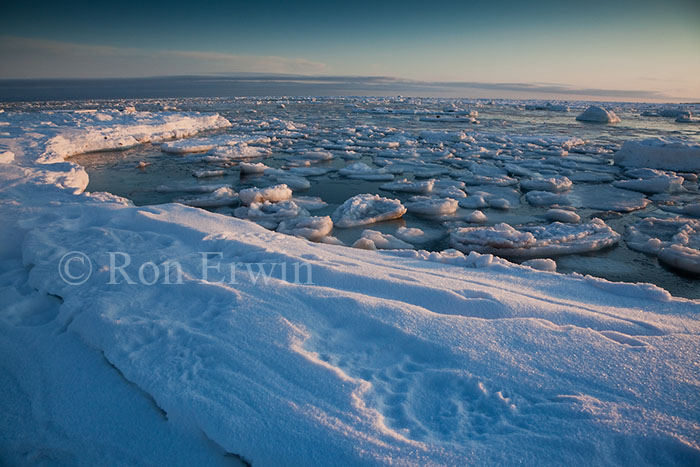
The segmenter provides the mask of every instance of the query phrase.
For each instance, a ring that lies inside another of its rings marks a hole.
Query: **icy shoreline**
[[[489,255],[405,251],[389,254],[312,243],[266,230],[250,222],[175,204],[138,208],[125,199],[102,193],[82,193],[88,182],[85,170],[62,159],[74,153],[190,135],[228,125],[224,118],[207,115],[105,113],[104,121],[90,113],[40,115],[54,124],[41,129],[24,114],[8,116],[12,162],[0,165],[3,223],[2,269],[3,307],[0,346],[6,373],[31,405],[39,398],[48,402],[16,417],[27,417],[0,448],[10,458],[61,444],[46,454],[50,460],[67,457],[86,464],[97,454],[84,446],[94,435],[87,425],[71,429],[70,415],[80,412],[80,403],[57,410],[51,390],[71,386],[56,381],[56,357],[49,351],[61,338],[81,360],[100,353],[166,414],[168,421],[149,422],[163,433],[172,431],[203,458],[213,453],[188,434],[201,431],[224,451],[239,454],[256,465],[349,462],[360,464],[416,463],[431,464],[480,463],[602,463],[640,464],[697,462],[700,458],[700,405],[695,358],[700,352],[699,302],[674,298],[653,285],[613,283],[589,277],[558,275],[512,264]],[[85,285],[69,286],[57,274],[59,260],[68,251],[82,251],[98,265],[107,264],[106,251],[128,251],[135,264],[178,259],[187,273],[183,285],[109,284],[108,272],[97,268]],[[253,263],[309,262],[313,270],[313,285],[295,284],[275,274],[266,287],[243,276],[235,285],[202,280],[193,273],[201,266],[200,252],[220,252],[226,260]],[[121,447],[125,439],[115,432],[103,442],[116,463],[148,453],[145,446]],[[61,429],[42,431],[43,441],[31,431],[49,421]],[[146,410],[123,414],[121,424],[144,414]],[[99,362],[82,370],[102,377]],[[20,358],[21,351],[33,353],[38,364]]]

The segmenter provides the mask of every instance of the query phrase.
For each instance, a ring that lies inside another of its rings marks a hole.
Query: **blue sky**
[[[550,90],[537,93],[563,97],[590,89],[591,97],[602,96],[608,99],[618,90],[622,99],[700,99],[700,3],[696,0],[672,0],[667,2],[590,0],[583,2],[550,1],[538,2],[507,1],[357,2],[135,2],[15,2],[5,6],[0,23],[0,59],[3,63],[0,78],[73,78],[126,77],[247,72],[334,76],[384,76],[422,82],[467,82],[501,86],[516,83]],[[486,87],[493,97],[499,97],[499,87]]]

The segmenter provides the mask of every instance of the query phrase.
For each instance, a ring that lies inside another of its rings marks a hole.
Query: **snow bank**
[[[606,123],[616,123],[620,122],[620,119],[613,111],[604,109],[598,106],[593,106],[588,107],[585,111],[576,117],[576,120],[581,121],[587,122]]]
[[[660,169],[678,171],[700,171],[700,144],[695,144],[680,140],[665,138],[653,138],[637,141],[626,141],[614,155],[615,164],[624,167],[636,167]]]
[[[532,257],[579,253],[594,251],[608,247],[618,242],[620,236],[609,227],[601,219],[593,219],[590,223],[578,225],[565,224],[557,222],[544,226],[525,227],[517,229],[505,223],[501,223],[491,227],[473,227],[459,228],[453,231],[450,236],[452,247],[465,252],[475,251],[481,253],[488,253],[506,257]]]
[[[334,223],[337,227],[345,228],[374,223],[385,220],[396,219],[401,217],[406,213],[406,209],[399,200],[385,198],[378,195],[364,194],[360,194],[349,199],[336,209],[332,216]]]

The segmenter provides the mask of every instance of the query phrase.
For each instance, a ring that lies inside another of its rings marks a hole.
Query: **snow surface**
[[[654,285],[610,282],[588,276],[554,274],[512,264],[489,254],[403,250],[378,252],[321,244],[266,230],[244,220],[178,204],[138,207],[123,198],[103,193],[84,193],[88,179],[84,169],[62,159],[73,154],[191,135],[227,124],[218,116],[114,111],[110,113],[79,113],[2,115],[10,121],[8,147],[16,157],[0,169],[2,247],[0,251],[0,408],[2,428],[0,455],[7,464],[131,465],[135,464],[218,465],[242,457],[253,465],[601,465],[695,465],[700,463],[700,425],[697,357],[700,353],[700,302],[675,298]],[[310,264],[314,284],[296,283],[274,268],[267,282],[258,275],[239,274],[236,284],[201,277],[202,252],[219,252],[227,262]],[[613,236],[601,221],[587,224],[495,233],[520,249],[536,247],[610,242]],[[129,252],[133,265],[178,260],[184,271],[182,284],[109,283],[108,252]],[[406,211],[399,202],[362,194],[341,211],[341,219],[361,220]],[[97,266],[83,285],[68,285],[57,274],[60,259],[69,251],[83,251]],[[35,132],[41,120],[55,123]]]

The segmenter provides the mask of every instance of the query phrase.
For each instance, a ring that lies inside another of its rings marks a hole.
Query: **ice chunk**
[[[620,122],[619,118],[613,111],[604,109],[598,106],[589,106],[585,111],[576,117],[576,120],[581,121],[589,122],[606,123],[615,123]]]
[[[546,214],[548,220],[561,222],[568,223],[576,223],[580,222],[580,216],[576,213],[572,211],[563,209],[558,209],[549,209]]]
[[[0,163],[4,163],[5,164],[13,162],[15,157],[14,153],[12,151],[6,150],[8,151],[0,151]]]
[[[642,209],[647,206],[650,202],[643,194],[610,186],[602,185],[574,185],[573,189],[566,196],[572,206],[609,211],[626,212]],[[561,202],[563,205],[568,203]]]
[[[362,162],[356,162],[348,166],[339,170],[338,173],[349,178],[358,179],[378,181],[389,181],[394,179],[394,175],[381,168],[379,169],[373,168]]]
[[[490,253],[508,257],[535,257],[555,255],[580,253],[598,250],[613,245],[618,241],[620,236],[615,232],[600,219],[593,219],[590,223],[578,225],[564,224],[557,222],[544,226],[524,227],[517,229],[507,224],[503,223],[490,227],[474,227],[458,228],[451,233],[451,243],[453,247],[463,252],[476,251],[482,253]]]
[[[359,194],[347,200],[335,210],[332,217],[336,227],[345,228],[374,223],[380,221],[399,218],[406,213],[406,209],[399,200],[385,198],[378,195],[366,194]]]
[[[313,241],[317,241],[329,234],[333,227],[333,222],[329,216],[319,217],[313,216],[311,217],[298,218],[282,221],[277,228],[277,232],[303,237]]]
[[[293,199],[296,204],[310,211],[315,210],[321,209],[329,205],[319,197],[298,196]]]
[[[208,178],[217,177],[225,175],[225,171],[223,170],[194,170],[192,173],[193,176],[197,178]]]
[[[616,165],[627,167],[642,167],[689,172],[700,171],[700,144],[692,143],[682,140],[667,138],[653,138],[649,139],[625,142],[619,151],[614,154],[614,161]]]
[[[536,190],[526,193],[525,198],[531,205],[535,206],[570,205],[572,201],[565,195],[554,193],[547,191],[538,191]]]
[[[635,250],[657,255],[659,260],[674,267],[695,273],[700,273],[700,220],[679,218],[669,219],[647,218],[627,227],[625,238],[628,247]]]
[[[224,187],[230,186],[226,184],[209,184],[205,185],[177,184],[172,185],[160,185],[156,187],[156,192],[163,193],[181,192],[184,193],[210,193]]]
[[[415,247],[411,244],[404,241],[392,235],[373,230],[366,229],[362,232],[361,237],[365,239],[371,240],[377,249],[414,249]]]
[[[572,185],[571,180],[564,176],[555,176],[548,178],[535,178],[521,181],[520,184],[522,189],[527,190],[534,190],[554,192],[563,192],[568,190]]]
[[[190,206],[199,207],[220,207],[238,203],[239,199],[237,194],[232,188],[222,187],[212,192],[211,194],[199,197],[191,198],[181,198],[176,201]]]
[[[265,226],[271,226],[270,222],[275,224],[283,220],[299,217],[309,217],[309,212],[298,206],[294,202],[290,200],[273,203],[267,200],[262,202],[252,202],[249,207],[239,207],[234,210],[234,216],[241,218],[246,218],[257,222],[262,221],[268,222]]]
[[[380,188],[384,190],[399,192],[418,193],[430,193],[433,189],[435,183],[434,179],[418,181],[410,181],[406,179],[402,179],[394,182],[382,184]]]
[[[254,187],[241,190],[239,195],[242,203],[245,205],[249,205],[253,203],[259,203],[264,201],[277,202],[289,200],[292,196],[292,190],[287,187],[289,186],[283,184],[263,188]]]
[[[311,184],[306,178],[299,176],[285,173],[285,174],[275,176],[274,178],[278,183],[282,183],[286,185],[290,188],[294,190],[306,190],[310,188]]]
[[[373,241],[368,238],[362,237],[353,243],[352,247],[355,248],[369,250],[377,250],[377,248]]]
[[[426,196],[413,196],[406,202],[405,206],[409,212],[420,215],[431,216],[440,216],[454,213],[459,207],[457,200],[449,198],[434,198]]]
[[[261,174],[271,168],[266,165],[262,163],[254,163],[240,162],[239,167],[241,174]]]
[[[216,147],[210,151],[208,156],[203,157],[203,160],[212,161],[222,161],[231,160],[250,159],[263,157],[269,155],[271,151],[263,148],[250,146],[245,143],[235,143],[237,144]]]
[[[465,221],[472,223],[483,223],[487,221],[487,217],[483,212],[479,210],[474,210],[476,211],[473,211],[465,217]]]
[[[530,267],[534,269],[544,271],[555,272],[557,267],[556,263],[553,259],[545,258],[538,258],[534,259],[528,260],[522,263],[522,265]]]
[[[670,193],[683,191],[682,185],[684,181],[683,177],[666,174],[661,174],[654,177],[623,180],[618,180],[611,183],[616,187],[650,194],[659,193]]]
[[[403,226],[396,229],[395,236],[407,242],[414,244],[421,244],[431,242],[436,240],[442,236],[441,234],[437,233],[432,233],[426,232],[422,229],[418,228],[412,228]]]

